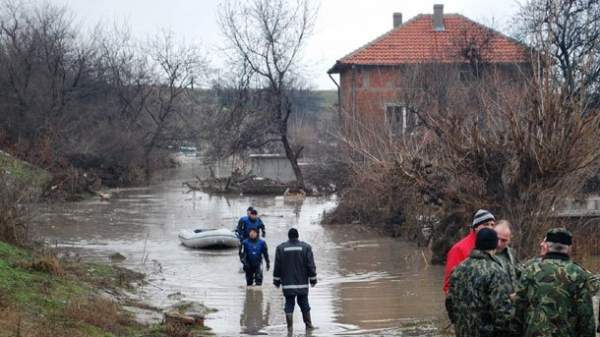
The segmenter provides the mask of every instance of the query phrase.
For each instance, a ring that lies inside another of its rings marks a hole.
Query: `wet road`
[[[414,245],[387,238],[359,226],[322,226],[318,223],[323,213],[336,205],[335,198],[308,198],[301,204],[285,203],[282,198],[266,197],[214,197],[198,192],[187,193],[180,183],[201,171],[199,164],[189,163],[182,168],[166,172],[160,180],[148,188],[114,190],[111,201],[93,200],[44,206],[38,219],[35,234],[51,243],[75,247],[85,258],[107,262],[110,254],[118,252],[126,256],[123,266],[148,273],[150,282],[141,293],[155,305],[165,306],[182,299],[198,301],[218,310],[207,318],[207,323],[218,336],[261,335],[285,335],[282,292],[272,286],[272,273],[265,271],[265,284],[261,290],[246,290],[243,274],[239,273],[237,250],[206,251],[190,250],[180,245],[176,235],[181,229],[232,227],[250,204],[256,207],[267,228],[267,241],[273,261],[275,246],[286,239],[287,230],[291,227],[299,228],[301,239],[312,244],[315,255],[319,283],[310,293],[313,322],[319,327],[313,336],[439,336],[434,324],[444,316],[441,288],[443,269],[438,266],[429,266],[423,252]],[[296,311],[295,318],[298,335],[302,335],[300,312]]]

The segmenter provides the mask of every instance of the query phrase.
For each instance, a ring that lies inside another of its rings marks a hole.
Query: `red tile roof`
[[[346,65],[394,65],[437,62],[448,63],[467,62],[466,58],[462,55],[469,44],[480,47],[483,61],[494,63],[524,63],[529,60],[530,50],[523,44],[485,26],[458,14],[444,14],[444,31],[434,31],[432,24],[432,15],[421,14],[413,18],[339,60],[329,73],[337,73]]]

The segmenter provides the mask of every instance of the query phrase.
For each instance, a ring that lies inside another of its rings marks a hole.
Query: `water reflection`
[[[269,325],[269,320],[271,309],[270,303],[266,303],[266,307],[263,303],[263,294],[262,289],[252,288],[248,288],[246,291],[244,305],[240,320],[241,333],[251,335],[268,335],[268,333],[260,331]]]

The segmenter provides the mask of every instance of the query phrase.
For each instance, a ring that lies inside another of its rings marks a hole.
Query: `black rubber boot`
[[[288,332],[294,331],[293,330],[293,314],[289,314],[285,313],[286,321]]]
[[[309,331],[314,330],[315,328],[312,323],[310,312],[311,311],[307,311],[302,313],[304,324],[305,322],[306,330]]]

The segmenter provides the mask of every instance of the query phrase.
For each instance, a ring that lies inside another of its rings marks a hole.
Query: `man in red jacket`
[[[447,255],[447,259],[445,271],[443,290],[446,295],[448,293],[449,281],[451,274],[455,267],[468,258],[475,245],[476,237],[477,232],[483,228],[494,228],[495,224],[495,218],[492,213],[484,209],[480,209],[475,214],[472,223],[470,233],[464,238],[453,246],[449,251]]]

